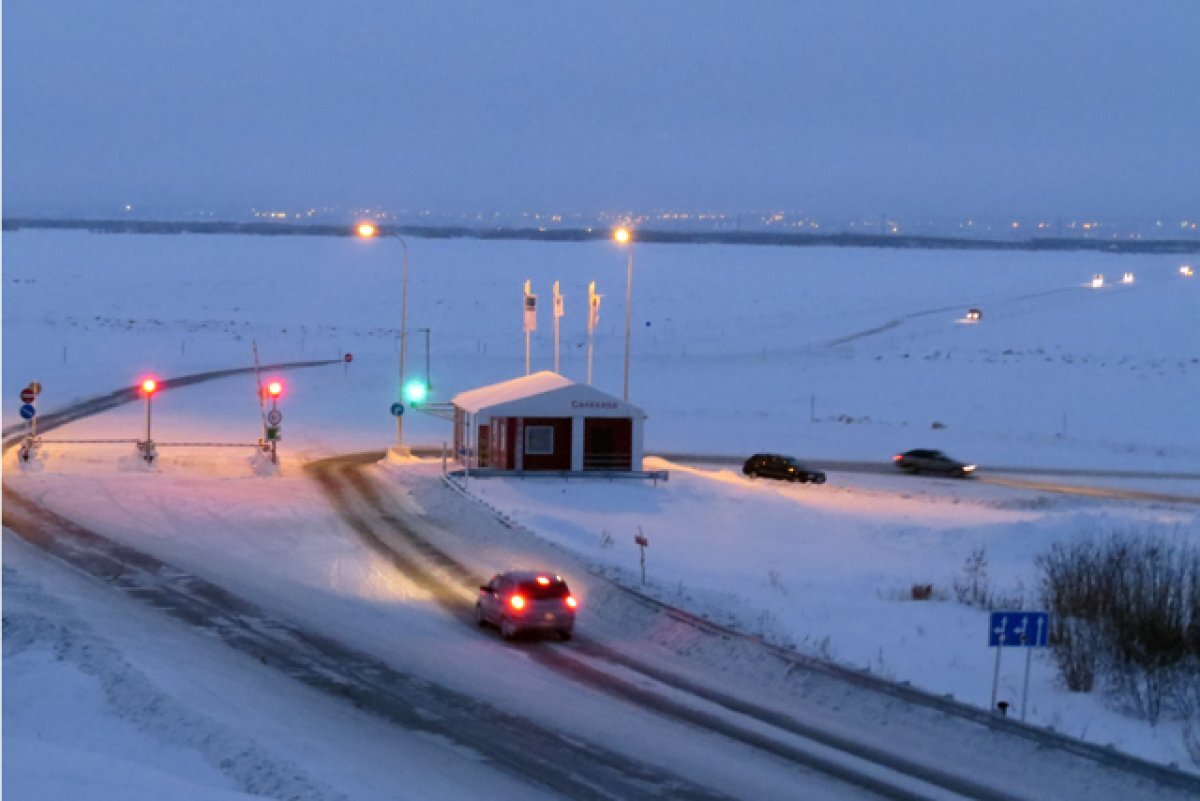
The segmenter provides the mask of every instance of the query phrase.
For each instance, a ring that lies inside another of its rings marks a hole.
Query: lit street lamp
[[[613,232],[613,238],[617,243],[628,247],[625,326],[624,386],[623,393],[623,400],[628,402],[629,398],[630,333],[631,313],[631,294],[633,259],[632,232],[627,227],[620,227]]]
[[[154,378],[146,378],[141,383],[139,388],[145,399],[145,423],[146,437],[144,441],[137,443],[137,447],[142,453],[142,457],[148,464],[152,464],[156,456],[156,451],[152,437],[151,430],[152,398],[159,388],[158,383]]]
[[[405,385],[405,375],[407,328],[406,321],[409,256],[407,245],[404,239],[396,233],[385,233],[372,223],[361,223],[355,229],[358,236],[364,239],[370,239],[380,236],[388,236],[399,242],[403,249],[400,343],[399,368],[399,381],[397,391],[400,396],[398,400],[403,402],[403,389]],[[395,415],[396,423],[396,455],[407,455],[403,443],[403,414]]]

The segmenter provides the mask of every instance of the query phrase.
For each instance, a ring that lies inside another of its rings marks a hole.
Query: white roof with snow
[[[530,375],[459,393],[451,401],[455,407],[474,415],[486,410],[496,415],[507,414],[517,416],[645,417],[640,408],[586,385],[576,383],[552,371],[541,371]]]

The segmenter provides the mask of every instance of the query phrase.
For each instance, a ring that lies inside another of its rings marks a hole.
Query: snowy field
[[[815,459],[887,461],[898,450],[931,446],[982,464],[1186,473],[1194,478],[1102,482],[1200,498],[1200,429],[1193,412],[1200,389],[1200,281],[1179,276],[1179,257],[646,245],[635,250],[631,400],[647,410],[647,452],[741,454],[770,449]],[[244,453],[165,448],[154,472],[137,469],[130,446],[48,445],[31,470],[5,459],[5,480],[66,515],[326,629],[365,636],[380,626],[435,636],[417,594],[338,525],[300,468],[313,457],[384,447],[395,435],[387,407],[395,399],[401,251],[396,242],[296,237],[145,236],[23,231],[4,236],[4,425],[18,424],[16,392],[33,379],[43,383],[42,412],[155,375],[164,377],[251,364],[251,341],[268,362],[353,356],[352,364],[285,375],[283,476],[256,476]],[[1055,542],[1112,532],[1153,533],[1200,545],[1200,506],[1081,498],[967,482],[834,472],[822,487],[750,482],[733,470],[691,468],[653,458],[646,466],[671,469],[671,481],[657,486],[535,479],[471,481],[471,492],[561,550],[568,566],[638,583],[636,531],[649,535],[649,593],[769,639],[983,706],[988,705],[994,653],[985,646],[986,612],[955,602],[953,587],[972,552],[986,553],[988,589],[1005,599],[1036,605],[1034,557]],[[108,778],[92,798],[113,798],[122,773],[139,776],[133,797],[237,798],[263,787],[315,797],[383,797],[389,787],[376,762],[347,753],[338,770],[308,758],[318,741],[307,721],[326,714],[324,699],[298,698],[282,712],[248,701],[241,717],[211,698],[250,698],[259,677],[218,652],[68,576],[5,534],[5,662],[5,785],[73,795],[50,766],[70,763]],[[613,245],[412,240],[408,372],[424,373],[424,328],[429,328],[434,399],[522,373],[521,285],[528,277],[548,309],[551,281],[561,280],[566,297],[561,372],[582,381],[586,346],[583,310],[589,280],[605,295],[594,356],[597,387],[621,394],[625,255]],[[1111,708],[1102,695],[1074,696],[1057,687],[1052,666],[1039,656],[1033,663],[1029,720],[1193,771],[1178,720],[1149,727]],[[254,381],[236,377],[159,395],[154,406],[156,440],[253,441],[260,433]],[[416,797],[468,796],[493,777],[483,768],[464,768],[445,786],[443,755],[408,762]],[[144,412],[135,404],[66,426],[54,438],[139,437]],[[128,672],[165,699],[153,717],[124,705],[111,677]],[[249,777],[224,768],[227,748],[270,751],[268,775]],[[448,423],[410,414],[405,427],[409,443],[436,446],[449,439]],[[222,669],[191,685],[163,667],[180,652]],[[543,313],[535,340],[534,370],[553,367],[551,320]],[[1023,660],[1006,654],[1000,696],[1019,703]],[[381,470],[401,490],[436,464]],[[423,659],[396,645],[379,645],[397,662]],[[913,584],[933,584],[933,601],[910,601]],[[120,621],[133,619],[162,635],[139,637]],[[960,320],[969,306],[985,312],[977,325]],[[1092,273],[1105,273],[1109,286],[1089,288]],[[360,726],[347,711],[330,726]],[[1112,283],[1126,270],[1136,274],[1131,286]],[[73,704],[45,689],[67,687]]]

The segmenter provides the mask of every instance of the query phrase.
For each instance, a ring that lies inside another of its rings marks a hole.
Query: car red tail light
[[[509,601],[510,606],[515,610],[523,610],[526,605],[526,601],[524,597],[518,594],[510,596]]]
[[[572,609],[577,608],[578,604],[577,599],[572,596],[568,595],[565,599],[566,605]]]
[[[894,462],[895,461],[899,461],[902,459],[902,455],[898,454],[892,457]]]

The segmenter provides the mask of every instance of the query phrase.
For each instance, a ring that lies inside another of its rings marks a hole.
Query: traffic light
[[[282,382],[275,380],[277,381],[271,381],[267,386],[267,395],[273,399],[278,399],[281,395],[283,391],[283,387]]]
[[[158,387],[156,380],[152,378],[148,378],[143,380],[140,386],[142,393],[148,396],[152,395],[157,391]]]
[[[426,401],[428,396],[428,384],[422,379],[411,379],[403,386],[403,398],[410,406],[418,406]]]

